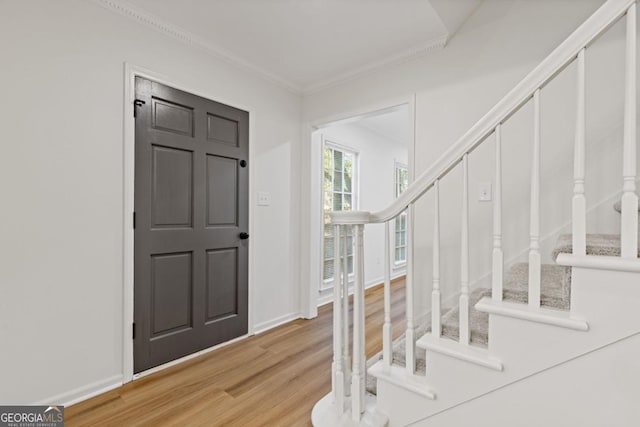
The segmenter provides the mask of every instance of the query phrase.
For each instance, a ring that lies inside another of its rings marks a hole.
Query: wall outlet
[[[490,182],[483,182],[478,184],[478,200],[481,201],[491,201],[492,199],[492,183]]]
[[[257,202],[258,206],[270,206],[270,196],[268,192],[258,192],[257,195]]]

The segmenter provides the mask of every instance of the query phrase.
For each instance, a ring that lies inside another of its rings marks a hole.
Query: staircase
[[[638,248],[638,224],[636,111],[637,105],[636,0],[608,0],[426,171],[422,173],[392,205],[379,212],[352,211],[331,213],[336,242],[344,232],[354,233],[354,291],[351,347],[349,309],[347,265],[342,254],[347,248],[335,247],[333,320],[334,354],[332,366],[332,391],[316,404],[311,417],[314,426],[541,426],[640,426],[640,362],[640,264]],[[621,19],[626,23],[624,130],[621,200],[615,207],[621,214],[619,235],[588,234],[585,180],[585,57],[591,43]],[[540,212],[540,189],[541,91],[570,64],[575,64],[576,105],[571,233],[558,238],[552,257],[554,263],[543,264],[540,249]],[[527,261],[505,266],[501,227],[510,220],[502,215],[502,126],[527,103],[533,106],[533,141],[531,158],[529,243]],[[492,254],[491,288],[471,289],[469,237],[469,154],[491,137],[495,140],[495,163],[492,246],[485,249]],[[364,335],[364,231],[367,224],[385,223],[385,319],[383,329],[383,349],[381,355],[366,362]],[[457,305],[443,308],[440,281],[441,256],[440,181],[455,168],[462,168],[462,216],[459,260],[460,284]],[[406,333],[393,343],[391,335],[390,252],[390,222],[406,210],[408,229],[408,253],[406,317]],[[431,283],[415,283],[412,266],[421,261],[413,258],[413,226],[415,217],[415,203],[425,196],[434,198]],[[431,318],[419,324],[413,298],[418,285],[431,291]]]

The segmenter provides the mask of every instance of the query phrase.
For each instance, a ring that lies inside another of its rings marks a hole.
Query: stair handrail
[[[387,207],[377,212],[357,211],[335,211],[330,213],[331,223],[335,225],[349,225],[387,222],[399,215],[431,188],[437,180],[443,177],[452,169],[461,162],[465,154],[469,154],[493,133],[497,126],[505,121],[533,97],[535,92],[543,87],[575,59],[581,50],[587,47],[624,15],[636,0],[608,0],[508,93],[486,114],[479,120],[439,158],[430,167],[420,174],[394,202]]]

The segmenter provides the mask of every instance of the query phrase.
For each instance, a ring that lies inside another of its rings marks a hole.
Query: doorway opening
[[[316,127],[312,133],[312,143],[317,147],[313,161],[320,175],[312,190],[318,194],[321,201],[317,207],[320,212],[312,214],[312,222],[319,232],[317,244],[312,240],[312,247],[322,247],[317,256],[312,255],[312,269],[317,271],[317,285],[311,287],[312,299],[318,306],[331,301],[334,278],[333,273],[335,239],[329,217],[330,211],[347,210],[378,211],[391,204],[408,185],[410,174],[410,156],[413,144],[413,107],[408,103],[348,118],[330,122]],[[364,244],[365,260],[365,288],[384,282],[384,224],[375,224],[366,227]],[[406,216],[401,215],[391,225],[391,278],[406,275]],[[349,271],[349,277],[353,278],[353,237],[348,234],[341,237],[341,245],[346,243]]]

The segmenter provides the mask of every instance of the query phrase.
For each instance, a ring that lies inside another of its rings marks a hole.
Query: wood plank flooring
[[[285,427],[310,426],[311,407],[330,390],[331,384],[332,336],[332,304],[320,307],[318,318],[310,320],[297,320],[130,383],[107,393],[69,407],[65,409],[66,426],[80,426],[279,426]],[[368,359],[382,349],[383,297],[383,286],[378,286],[367,291],[366,302],[366,351]],[[392,317],[394,338],[401,335],[404,329],[404,279],[397,279],[392,284]]]

